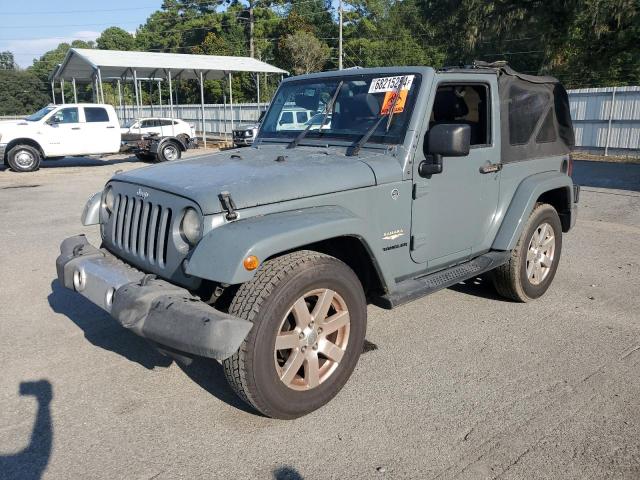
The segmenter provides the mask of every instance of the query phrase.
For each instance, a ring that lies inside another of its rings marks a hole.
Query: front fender
[[[568,188],[568,196],[571,205],[573,194],[573,183],[570,177],[566,174],[555,171],[541,173],[529,176],[522,181],[516,190],[493,243],[492,249],[499,250],[511,250],[515,247],[523,229],[539,197],[546,192],[561,188]]]
[[[81,221],[84,226],[94,225],[99,223],[99,215],[101,200],[101,196],[102,192],[100,191],[91,195],[88,199],[83,209],[81,217]]]
[[[337,206],[323,206],[253,217],[226,224],[211,231],[200,241],[190,257],[185,272],[197,277],[228,284],[244,283],[252,279],[255,272],[244,270],[243,261],[248,255],[254,255],[262,262],[274,255],[312,243],[342,236],[356,236],[364,239],[366,232],[366,222],[348,210]]]

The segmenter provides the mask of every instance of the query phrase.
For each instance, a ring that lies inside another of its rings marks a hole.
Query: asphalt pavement
[[[80,296],[62,288],[55,278],[55,260],[61,240],[80,232],[97,241],[97,228],[80,226],[79,218],[85,200],[117,170],[142,166],[131,158],[115,157],[105,160],[71,159],[46,163],[40,171],[26,175],[0,170],[0,479],[124,478],[129,479],[219,478],[262,479],[424,478],[435,479],[543,479],[640,478],[640,166],[576,162],[574,176],[583,186],[578,224],[564,239],[561,265],[547,296],[526,305],[501,300],[483,281],[470,281],[390,311],[369,307],[368,347],[346,388],[325,408],[294,421],[273,420],[256,415],[233,395],[217,362],[200,359],[185,367],[169,360]]]

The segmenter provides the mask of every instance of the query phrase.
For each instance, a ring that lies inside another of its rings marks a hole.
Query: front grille
[[[172,209],[155,203],[149,202],[137,197],[124,194],[117,194],[113,210],[113,217],[110,222],[108,235],[111,244],[124,251],[152,265],[156,265],[161,268],[165,267],[167,260],[167,253],[171,231]]]

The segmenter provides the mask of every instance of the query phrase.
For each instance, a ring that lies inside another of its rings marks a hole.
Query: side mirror
[[[436,174],[442,173],[443,169],[442,156],[465,156],[469,154],[470,146],[470,126],[465,124],[439,124],[432,127],[427,134],[427,148],[425,153],[433,157],[433,162],[431,163],[424,161],[419,165],[418,171],[419,175],[424,177]]]

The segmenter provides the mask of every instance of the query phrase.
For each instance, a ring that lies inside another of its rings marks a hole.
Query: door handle
[[[113,129],[116,127],[112,126],[108,126],[105,128],[109,129]]]
[[[78,127],[72,127],[72,130],[79,130],[82,128]]]
[[[481,174],[485,174],[497,172],[502,170],[503,164],[499,163],[488,163],[484,165],[479,169],[479,170]]]

